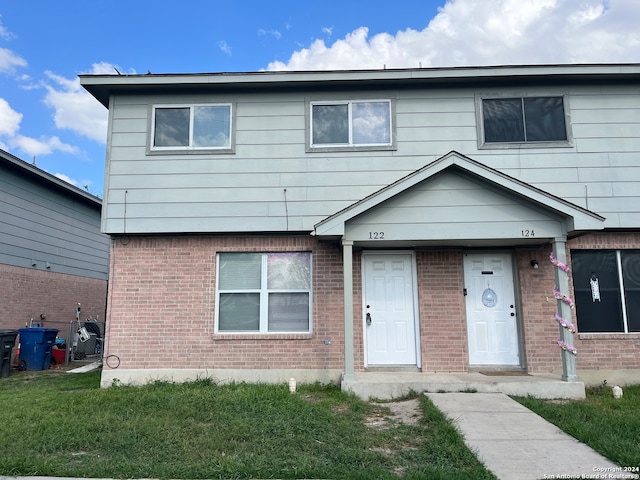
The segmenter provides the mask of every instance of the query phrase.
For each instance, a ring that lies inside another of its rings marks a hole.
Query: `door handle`
[[[510,315],[510,316],[514,317],[512,316],[515,316],[515,313],[513,312],[511,312]]]
[[[371,314],[368,311],[366,314],[366,322],[367,326],[370,326],[372,322]]]

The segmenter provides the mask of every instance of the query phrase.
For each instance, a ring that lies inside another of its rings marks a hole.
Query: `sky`
[[[107,110],[79,85],[78,74],[177,73],[247,72],[270,70],[332,70],[507,65],[595,63],[640,63],[640,0],[289,0],[183,0],[179,2],[164,0],[0,0],[0,148],[94,195],[103,196]]]

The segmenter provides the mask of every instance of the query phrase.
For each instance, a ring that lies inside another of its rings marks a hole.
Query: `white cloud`
[[[63,143],[57,136],[45,137],[38,139],[21,135],[16,135],[11,138],[9,143],[14,147],[18,148],[30,156],[47,155],[57,151],[74,154],[78,153],[78,149],[71,145]]]
[[[319,39],[293,53],[288,62],[270,62],[266,70],[324,70],[423,67],[474,65],[640,62],[640,29],[636,26],[640,15],[640,2],[636,0],[506,0],[449,0],[422,31],[408,29],[395,34],[381,33],[369,37],[368,27],[361,27],[330,45]]]
[[[27,62],[21,57],[12,52],[10,49],[0,48],[0,73],[12,73],[16,67],[23,67],[27,66]]]
[[[108,111],[86,91],[81,86],[78,78],[68,79],[48,71],[46,74],[51,83],[45,85],[47,92],[44,100],[45,104],[54,110],[53,118],[57,128],[70,130],[100,143],[106,143]],[[92,69],[89,73],[100,74],[108,73],[114,75],[117,67],[105,62],[93,64]]]
[[[27,61],[9,49],[4,48],[0,48],[0,73],[13,73],[16,67],[27,67]],[[11,32],[2,24],[0,14],[0,39],[9,40],[15,38],[15,35]]]
[[[15,37],[13,33],[11,32],[3,25],[1,19],[0,21],[0,38],[4,39],[5,40],[9,40]],[[0,20],[2,16],[3,15],[0,15]]]
[[[70,130],[101,143],[105,143],[106,139],[108,111],[81,87],[78,78],[68,79],[50,72],[45,72],[49,81],[31,85],[28,89],[45,88],[47,92],[43,103],[55,110],[53,117],[57,128]],[[76,155],[80,153],[78,148],[62,141],[58,136],[29,137],[19,133],[23,114],[15,111],[5,99],[0,98],[0,141],[3,149],[18,149],[29,156],[47,155],[56,152],[62,152]],[[91,73],[115,73],[114,66],[107,63],[101,63],[92,65]]]
[[[326,35],[331,36],[333,31],[333,28],[335,27],[324,27],[321,29],[323,33],[328,34]]]
[[[15,135],[19,128],[23,115],[20,113],[12,109],[8,102],[4,99],[0,97],[0,136],[11,136]]]
[[[18,133],[23,116],[24,115],[14,110],[5,99],[0,98],[0,143],[3,149],[9,150],[17,148],[24,152],[30,156],[34,156],[53,153],[55,151],[61,151],[69,153],[77,153],[77,149],[70,145],[63,143],[57,136],[47,137],[42,137],[38,139],[27,137]]]
[[[273,30],[259,29],[257,33],[258,33],[258,36],[271,36],[277,39],[281,39],[282,35],[278,30]]]
[[[77,187],[80,187],[80,182],[74,180],[65,174],[59,173],[55,173],[54,176],[68,183]]]
[[[232,50],[230,45],[228,45],[226,41],[218,41],[217,44],[218,48],[224,53],[225,53],[230,56],[232,55],[231,49]]]
[[[111,74],[113,75],[118,74],[118,71],[122,72],[121,71],[120,67],[111,63],[107,62],[101,62],[97,63],[93,63],[90,71],[84,73],[97,74],[105,74],[103,75]],[[129,70],[131,71],[125,73],[135,74],[136,72],[133,70]]]

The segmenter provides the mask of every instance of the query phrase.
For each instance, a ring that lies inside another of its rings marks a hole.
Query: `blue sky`
[[[519,64],[640,62],[640,0],[438,0],[350,0],[217,1],[211,0],[156,1],[116,0],[3,0],[0,4],[0,148],[39,167],[97,195],[102,196],[107,111],[80,87],[76,75],[83,73],[147,73],[169,73],[280,70],[309,70]]]

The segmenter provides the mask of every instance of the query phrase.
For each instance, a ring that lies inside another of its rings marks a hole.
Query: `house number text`
[[[369,239],[376,240],[380,240],[384,239],[384,232],[369,232]]]
[[[535,233],[533,229],[524,229],[522,230],[521,231],[521,236],[524,237],[535,237]]]

